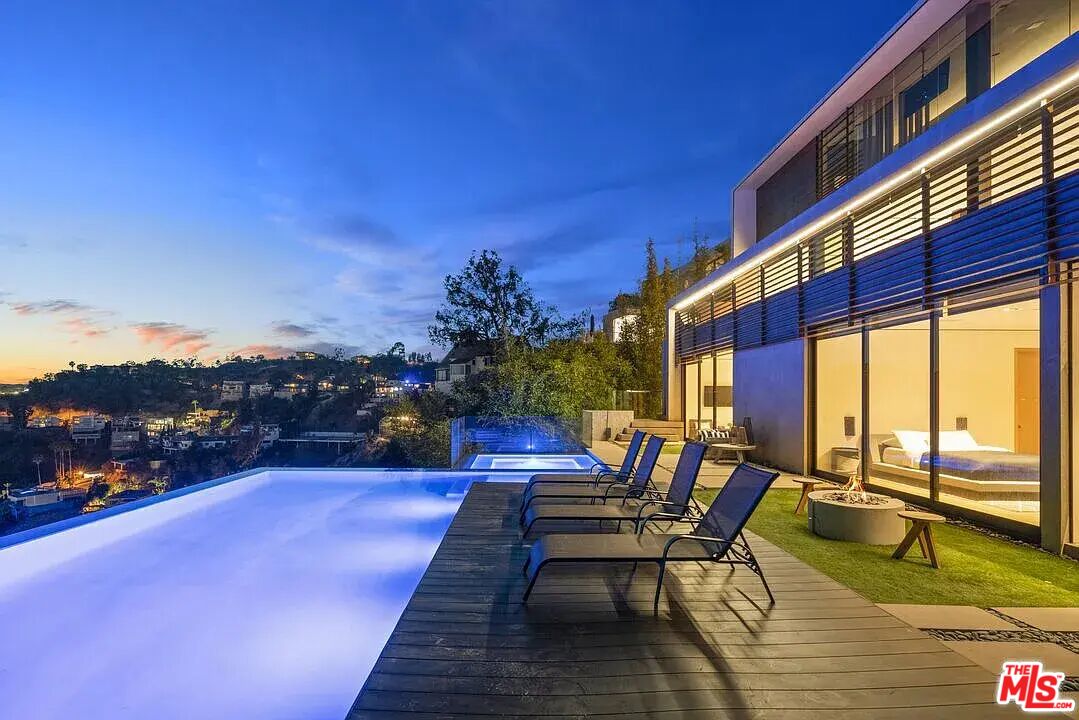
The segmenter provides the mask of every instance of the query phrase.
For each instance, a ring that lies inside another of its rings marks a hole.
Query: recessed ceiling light
[[[1039,20],[1032,23],[1025,28],[1028,31],[1032,31],[1038,28],[1044,24],[1046,20]]]

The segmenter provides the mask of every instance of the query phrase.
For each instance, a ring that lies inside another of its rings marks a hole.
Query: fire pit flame
[[[847,502],[864,504],[868,502],[868,496],[864,484],[859,477],[859,473],[856,469],[850,476],[848,482],[843,489],[846,493],[847,497]]]

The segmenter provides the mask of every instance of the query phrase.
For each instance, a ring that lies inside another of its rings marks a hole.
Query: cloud
[[[290,322],[279,321],[272,324],[273,332],[278,335],[284,337],[303,338],[312,336],[316,334],[316,330],[310,327]]]
[[[210,334],[208,331],[199,330],[175,323],[163,322],[132,323],[131,328],[144,344],[156,345],[166,350],[180,349],[188,355],[195,355],[210,346],[208,339]]]
[[[75,301],[63,299],[56,299],[34,302],[12,303],[11,307],[18,315],[62,314],[80,312],[94,312],[94,308]]]
[[[27,240],[22,236],[14,233],[0,233],[0,248],[7,250],[21,250],[27,248],[29,244]]]
[[[512,242],[503,249],[503,254],[522,270],[534,268],[552,261],[563,261],[572,256],[588,251],[613,240],[609,233],[600,230],[597,224],[589,222],[583,222],[564,225]]]
[[[63,321],[63,326],[71,333],[90,339],[94,339],[108,335],[111,331],[111,329],[97,323],[91,319],[84,317],[73,317]]]
[[[638,168],[574,184],[564,183],[533,188],[507,195],[474,208],[476,213],[494,215],[517,214],[568,204],[606,194],[616,195],[636,190],[660,190],[695,183],[702,178],[707,178],[724,167],[731,145],[724,145],[695,152],[683,157],[673,157],[651,166]]]
[[[72,335],[88,339],[100,338],[108,335],[113,329],[106,324],[107,319],[112,316],[112,312],[67,299],[53,299],[33,302],[11,302],[10,306],[15,313],[21,316],[56,316],[63,328]]]
[[[365,215],[354,213],[333,218],[325,222],[322,227],[323,233],[355,245],[369,248],[374,247],[392,247],[397,245],[400,241],[398,234],[391,228]]]

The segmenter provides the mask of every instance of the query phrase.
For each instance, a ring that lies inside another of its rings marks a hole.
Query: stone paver
[[[944,641],[945,645],[992,672],[999,673],[1003,662],[1007,660],[1040,660],[1047,670],[1064,673],[1069,676],[1079,676],[1079,656],[1056,644],[1048,643],[965,641]]]
[[[1079,608],[1032,608],[1000,607],[995,609],[1003,613],[1042,630],[1054,631],[1079,632]]]
[[[877,604],[884,610],[915,628],[924,629],[987,630],[1017,630],[1020,628],[980,608],[969,606],[928,605],[910,604]]]

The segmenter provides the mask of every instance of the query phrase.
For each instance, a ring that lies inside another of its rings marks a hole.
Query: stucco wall
[[[751,417],[754,439],[759,449],[750,456],[753,461],[792,472],[805,472],[806,440],[805,399],[806,340],[797,340],[785,343],[735,352],[734,358],[734,419],[739,425],[746,416]]]

